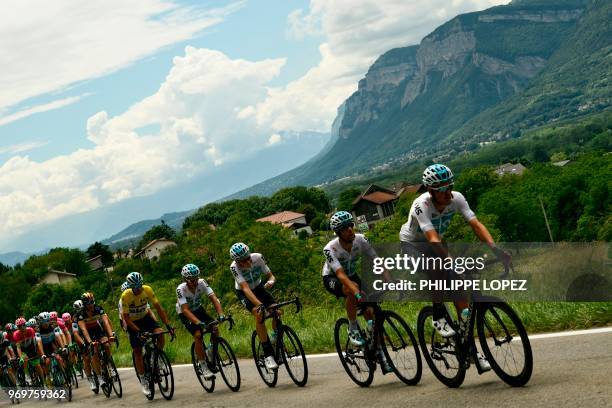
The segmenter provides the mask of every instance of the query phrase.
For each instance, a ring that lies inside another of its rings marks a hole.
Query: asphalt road
[[[164,406],[191,406],[195,404],[208,407],[347,407],[384,407],[407,406],[430,407],[450,406],[457,407],[475,406],[518,407],[612,407],[612,330],[601,329],[574,335],[547,335],[531,336],[534,359],[534,371],[530,382],[523,388],[508,387],[492,371],[479,376],[473,368],[468,371],[464,384],[458,389],[448,389],[432,375],[425,363],[421,382],[415,386],[405,386],[391,374],[382,377],[377,370],[373,384],[368,388],[360,388],[351,381],[344,371],[336,355],[313,356],[309,358],[309,380],[305,388],[298,388],[292,383],[285,370],[281,368],[279,382],[274,389],[268,388],[261,380],[251,360],[241,360],[242,387],[238,393],[231,392],[218,375],[217,387],[212,394],[206,393],[199,384],[190,366],[174,366],[175,382],[175,394],[171,401],[163,400],[157,391],[154,401],[149,401],[142,395],[132,368],[120,371],[124,389],[123,398],[105,398],[103,394],[94,395],[83,380],[81,388],[74,390],[71,407],[92,407],[96,405],[111,407]],[[22,401],[20,406],[58,407],[58,401]],[[2,399],[0,406],[5,407],[11,404]]]

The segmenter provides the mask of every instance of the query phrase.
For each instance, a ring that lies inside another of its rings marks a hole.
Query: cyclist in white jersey
[[[201,296],[206,295],[214,305],[216,311],[219,316],[219,321],[223,321],[225,318],[222,306],[211,288],[204,279],[200,278],[200,270],[195,264],[186,264],[181,271],[181,275],[184,281],[176,289],[177,300],[176,307],[176,311],[181,321],[194,338],[195,348],[195,352],[198,359],[199,368],[205,379],[212,379],[214,375],[206,363],[204,346],[202,340],[202,329],[206,329],[208,323],[214,320],[205,311],[201,302]],[[217,331],[216,325],[212,330]]]
[[[452,171],[446,166],[441,164],[433,164],[425,169],[423,176],[423,184],[427,187],[428,191],[415,199],[411,207],[408,221],[402,226],[399,234],[403,253],[415,256],[440,257],[445,258],[449,256],[446,246],[442,244],[442,237],[446,231],[455,213],[460,212],[479,239],[490,247],[497,256],[501,258],[504,263],[511,263],[511,258],[508,253],[496,247],[493,239],[487,228],[479,222],[462,194],[453,190],[454,178]],[[457,333],[446,320],[444,316],[444,309],[440,293],[434,293],[433,314],[433,327],[444,337],[452,337]],[[467,299],[463,298],[454,301],[459,317],[464,309],[468,307]],[[486,370],[491,367],[484,357],[478,353],[481,367]],[[434,279],[444,278],[444,271],[428,271]]]
[[[275,284],[275,278],[266,263],[262,254],[256,253],[251,253],[249,248],[246,244],[239,242],[232,245],[230,249],[230,255],[233,260],[230,269],[235,280],[235,285],[236,295],[247,310],[254,316],[256,325],[256,331],[262,346],[265,356],[265,365],[270,370],[278,369],[278,365],[273,355],[274,351],[265,326],[261,319],[266,307],[276,303],[275,299],[267,290]],[[274,338],[276,333],[275,321],[273,321]],[[266,277],[267,281],[264,283],[261,277]]]

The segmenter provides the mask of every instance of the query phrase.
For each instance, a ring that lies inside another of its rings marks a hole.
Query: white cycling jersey
[[[427,242],[424,232],[435,229],[441,238],[446,231],[455,213],[459,211],[467,222],[477,217],[470,208],[464,196],[457,191],[453,191],[451,202],[441,213],[436,209],[429,192],[426,192],[416,198],[412,204],[407,222],[402,225],[399,235],[402,242]]]
[[[188,304],[191,311],[194,311],[202,306],[201,299],[201,295],[211,296],[214,292],[204,279],[200,278],[197,285],[194,293],[188,288],[186,282],[181,283],[176,290],[177,299],[176,308],[177,315],[182,313],[181,306],[184,304]]]
[[[230,266],[230,268],[235,280],[235,290],[241,290],[239,285],[243,282],[247,282],[250,289],[255,289],[261,282],[261,277],[267,275],[271,272],[262,254],[258,253],[251,253],[251,269],[241,269],[234,260]]]
[[[351,252],[349,254],[341,245],[338,237],[331,241],[325,246],[323,251],[326,259],[322,272],[322,276],[335,275],[336,271],[342,268],[347,276],[352,276],[356,273],[357,263],[363,253],[372,258],[377,257],[376,252],[363,234],[355,234],[355,238],[352,244]]]

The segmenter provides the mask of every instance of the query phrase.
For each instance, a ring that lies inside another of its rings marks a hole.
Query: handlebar
[[[168,330],[167,331],[157,332],[159,333],[147,332],[143,332],[139,333],[139,337],[140,339],[145,341],[149,339],[149,338],[153,338],[154,339],[164,334],[170,334],[171,336],[171,343],[176,337],[174,333]]]
[[[214,320],[208,323],[207,326],[207,330],[211,331],[213,327],[218,325],[224,322],[228,322],[229,326],[229,330],[233,330],[232,329],[234,325],[234,321],[231,315],[227,315],[223,321],[218,320]]]
[[[300,312],[302,308],[302,305],[299,297],[296,297],[292,300],[286,301],[269,305],[265,309],[266,312],[261,321],[262,322],[271,317],[275,316],[277,311],[281,308],[290,304],[294,304],[296,308],[295,311],[296,314]]]

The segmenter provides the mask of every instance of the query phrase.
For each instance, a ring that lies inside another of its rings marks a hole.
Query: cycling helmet
[[[120,288],[121,292],[122,292],[129,288],[129,286],[127,282],[123,282]]]
[[[49,312],[41,312],[38,317],[41,324],[49,323],[51,318]]]
[[[22,317],[20,317],[16,319],[15,324],[17,327],[22,326],[24,326],[26,324],[26,320]]]
[[[95,302],[95,298],[92,292],[84,292],[81,296],[81,300],[83,304],[83,305],[90,304],[94,304]]]
[[[26,323],[26,327],[36,327],[37,323],[36,319],[34,318],[30,318]]]
[[[62,320],[66,321],[71,320],[71,314],[67,312],[66,312],[64,313],[63,313],[61,317],[62,319]]]
[[[246,258],[250,255],[250,251],[249,247],[245,244],[241,242],[240,242],[233,244],[229,251],[230,253],[230,257],[234,260],[241,260]]]
[[[142,276],[140,273],[136,272],[131,272],[127,275],[126,280],[127,284],[128,282],[128,287],[133,289],[142,287],[144,281]]]
[[[351,223],[353,223],[353,217],[349,212],[345,211],[338,211],[331,216],[330,221],[330,228],[335,232],[336,232],[347,226]]]
[[[192,264],[185,264],[181,270],[181,274],[184,279],[193,279],[198,278],[200,274],[200,270],[199,269],[196,265]]]
[[[81,310],[83,307],[83,302],[79,299],[80,300],[76,300],[73,304],[73,307],[77,312]]]
[[[7,332],[11,331],[12,327],[12,323],[8,323],[5,325],[5,329]]]
[[[425,186],[430,187],[437,184],[442,183],[453,183],[454,177],[452,171],[446,166],[442,164],[433,164],[426,168],[423,174],[422,181]]]
[[[58,316],[58,313],[56,311],[52,311],[48,314],[50,314],[50,318],[53,320],[57,320]]]

